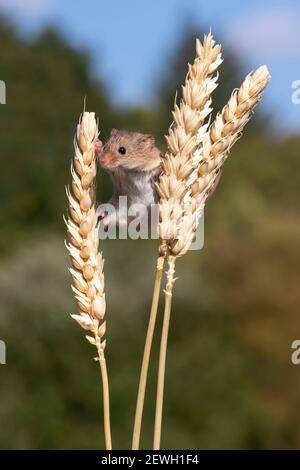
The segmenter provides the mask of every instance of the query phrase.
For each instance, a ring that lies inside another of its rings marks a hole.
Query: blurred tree
[[[19,38],[14,30],[2,21],[0,25],[0,37],[3,50],[0,58],[1,78],[7,84],[7,104],[0,109],[1,127],[1,142],[2,150],[0,156],[1,171],[0,176],[0,217],[6,222],[1,236],[0,247],[5,245],[8,236],[12,236],[12,227],[17,231],[40,225],[57,224],[58,219],[65,209],[64,187],[69,179],[69,168],[74,130],[86,96],[88,109],[96,110],[107,127],[115,126],[115,118],[107,100],[103,83],[92,78],[90,71],[90,59],[86,52],[73,49],[56,31],[49,29],[45,31],[36,39],[29,42]]]

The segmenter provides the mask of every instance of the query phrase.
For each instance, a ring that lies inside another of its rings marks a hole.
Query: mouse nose
[[[100,155],[99,162],[100,160],[100,165],[105,168],[111,168],[116,166],[116,162],[113,156],[110,152],[104,152]]]

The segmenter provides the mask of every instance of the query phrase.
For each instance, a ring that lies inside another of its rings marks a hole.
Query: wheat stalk
[[[98,129],[94,113],[84,112],[79,122],[74,142],[75,153],[73,162],[71,166],[72,186],[72,194],[67,187],[67,195],[69,203],[69,216],[66,221],[68,240],[67,247],[71,262],[70,272],[72,277],[72,288],[78,308],[80,313],[70,315],[83,329],[89,331],[92,335],[87,335],[86,339],[96,347],[98,356],[94,359],[99,362],[103,389],[104,425],[106,449],[112,449],[111,439],[109,399],[109,388],[105,354],[105,346],[106,342],[104,338],[106,327],[104,319],[106,307],[104,289],[103,259],[102,255],[98,250],[99,238],[95,204],[96,204],[95,178],[96,174],[95,149],[94,151],[95,141],[98,136]]]
[[[152,344],[156,321],[159,300],[161,283],[164,263],[164,256],[159,256],[157,260],[153,294],[151,308],[147,330],[144,349],[141,369],[139,383],[136,407],[132,445],[132,450],[138,450],[139,448],[141,428],[143,411],[149,364]]]
[[[255,107],[261,98],[261,94],[270,79],[270,75],[266,66],[261,66],[254,73],[247,76],[239,89],[234,91],[228,103],[218,115],[216,119],[207,132],[200,131],[198,148],[194,151],[193,159],[198,163],[196,171],[191,172],[189,176],[184,178],[185,192],[182,191],[182,200],[179,213],[175,213],[171,191],[160,191],[161,198],[160,205],[160,251],[168,252],[168,261],[169,267],[165,292],[165,303],[159,362],[154,433],[153,449],[160,450],[163,401],[164,381],[168,333],[170,321],[172,295],[174,280],[176,258],[185,254],[189,248],[195,234],[206,200],[218,177],[218,173],[227,157],[232,146],[241,135],[242,130],[250,118]],[[169,214],[166,206],[173,209]]]
[[[184,86],[182,88],[182,98],[179,105],[175,104],[173,115],[174,120],[166,137],[169,150],[162,164],[162,173],[157,188],[161,198],[159,231],[161,240],[167,240],[175,237],[175,231],[172,231],[176,225],[174,216],[176,205],[181,203],[186,191],[185,180],[193,175],[196,170],[198,162],[194,155],[195,150],[201,141],[201,136],[204,136],[208,126],[203,123],[212,110],[210,95],[217,86],[217,77],[215,73],[222,61],[221,56],[221,46],[215,44],[212,35],[208,34],[204,38],[203,45],[197,38],[196,45],[196,57],[193,64],[189,66]],[[153,336],[156,320],[162,273],[165,257],[167,253],[167,246],[161,243],[157,263],[151,309],[145,344],[138,391],[132,443],[132,450],[138,450],[139,446],[146,384]]]
[[[168,340],[168,336],[171,312],[172,298],[173,286],[176,279],[174,278],[175,272],[175,265],[176,257],[170,255],[168,258],[168,266],[167,279],[165,291],[165,302],[163,318],[163,322],[160,346],[158,371],[157,390],[156,401],[155,420],[154,431],[153,450],[160,450],[162,416],[163,408],[164,384],[165,380],[166,358]]]

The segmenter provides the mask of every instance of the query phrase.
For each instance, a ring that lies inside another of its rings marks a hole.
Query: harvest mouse
[[[160,151],[156,146],[154,137],[148,134],[133,131],[112,129],[109,139],[104,145],[99,139],[95,145],[98,160],[102,168],[108,172],[113,182],[114,192],[112,197],[109,202],[115,209],[115,213],[107,213],[103,205],[98,207],[97,213],[104,225],[107,226],[110,222],[120,224],[118,225],[127,224],[128,220],[127,214],[123,214],[119,209],[119,196],[126,196],[128,209],[134,204],[142,204],[146,213],[150,206],[158,201],[158,196],[156,191],[155,184],[161,171],[161,161],[162,155]]]
[[[102,168],[108,172],[112,180],[114,188],[114,192],[112,197],[107,203],[114,207],[114,212],[108,213],[104,205],[100,205],[97,210],[97,214],[104,225],[107,226],[111,223],[122,225],[127,225],[129,217],[120,210],[120,196],[126,196],[128,210],[134,204],[139,204],[144,208],[144,212],[148,215],[149,207],[153,204],[157,203],[159,198],[156,190],[155,183],[158,179],[161,172],[161,163],[163,156],[159,149],[156,146],[154,136],[133,131],[112,129],[110,136],[104,146],[100,140],[96,141],[95,147],[99,162]],[[221,174],[219,170],[219,175],[209,193],[211,195],[218,184]]]

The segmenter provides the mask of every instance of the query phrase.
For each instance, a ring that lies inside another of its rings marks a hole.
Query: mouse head
[[[97,151],[100,165],[105,169],[112,172],[118,168],[126,171],[135,170],[144,171],[148,171],[158,167],[160,164],[160,152],[155,145],[155,139],[150,135],[132,131],[112,129],[109,139],[104,146]]]

